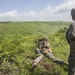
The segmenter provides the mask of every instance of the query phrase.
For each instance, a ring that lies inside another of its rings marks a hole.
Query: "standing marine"
[[[66,33],[66,37],[68,44],[69,42],[70,48],[70,52],[68,60],[69,65],[68,70],[68,75],[75,75],[75,10],[74,8],[72,8],[71,13],[72,19],[74,22],[72,22],[72,23],[69,27]]]

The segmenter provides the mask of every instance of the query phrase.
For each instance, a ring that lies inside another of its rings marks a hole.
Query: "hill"
[[[37,67],[33,70],[30,70],[31,66],[31,65],[33,61],[38,55],[39,54],[35,54],[36,49],[37,45],[37,40],[40,38],[44,38],[42,37],[47,36],[49,39],[49,41],[51,45],[52,51],[53,49],[53,54],[58,58],[63,59],[61,60],[67,61],[69,52],[69,46],[66,41],[65,36],[66,30],[67,28],[70,24],[70,22],[62,22],[58,21],[60,22],[14,22],[0,23],[0,75],[28,75],[26,74],[31,75],[67,75],[67,67],[64,65],[57,64],[55,63],[50,59],[44,57],[44,58],[41,63],[39,63]]]
[[[40,34],[44,35],[42,34],[47,35],[49,34],[49,35],[54,33],[58,31],[56,30],[60,30],[58,29],[66,27],[71,23],[69,22],[64,22],[58,21],[60,22],[8,22],[0,23],[0,33],[2,33],[6,35],[17,34],[30,35],[42,35]]]

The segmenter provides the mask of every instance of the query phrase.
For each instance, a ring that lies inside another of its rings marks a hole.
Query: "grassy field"
[[[69,27],[70,23],[71,22],[64,22],[60,21],[58,22],[5,22],[0,23],[0,75],[67,75],[67,67],[64,65],[54,63],[52,60],[45,57],[44,58],[38,65],[34,70],[30,70],[31,66],[31,65],[33,61],[38,55],[39,54],[35,54],[36,49],[37,45],[37,41],[39,38],[48,37],[49,41],[51,45],[52,51],[53,49],[53,54],[58,58],[63,59],[61,60],[67,61],[69,53],[69,46],[67,42],[66,41],[65,35],[66,31],[66,28]]]
[[[49,35],[54,33],[61,28],[66,27],[67,27],[69,23],[67,22],[6,22],[8,23],[4,22],[6,23],[1,23],[0,26],[0,33],[2,33],[6,35],[17,34],[30,35],[43,35],[41,34]]]

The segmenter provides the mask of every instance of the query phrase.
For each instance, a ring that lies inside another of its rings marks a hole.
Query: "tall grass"
[[[69,46],[66,41],[65,36],[66,31],[67,30],[63,29],[68,27],[70,23],[68,22],[7,22],[9,23],[4,23],[0,24],[0,75],[6,75],[4,74],[11,75],[28,75],[26,74],[31,75],[67,75],[67,67],[64,65],[54,63],[52,60],[45,57],[44,58],[38,65],[35,69],[30,70],[31,66],[31,65],[33,61],[33,60],[39,55],[35,53],[37,45],[37,40],[40,38],[44,38],[42,37],[47,36],[51,45],[52,51],[53,49],[53,54],[58,58],[63,59],[61,60],[67,61],[69,53]]]

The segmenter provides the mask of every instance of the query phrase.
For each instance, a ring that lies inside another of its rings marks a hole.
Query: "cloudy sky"
[[[72,8],[75,8],[75,0],[0,0],[0,21],[71,21],[71,17],[70,12]]]

